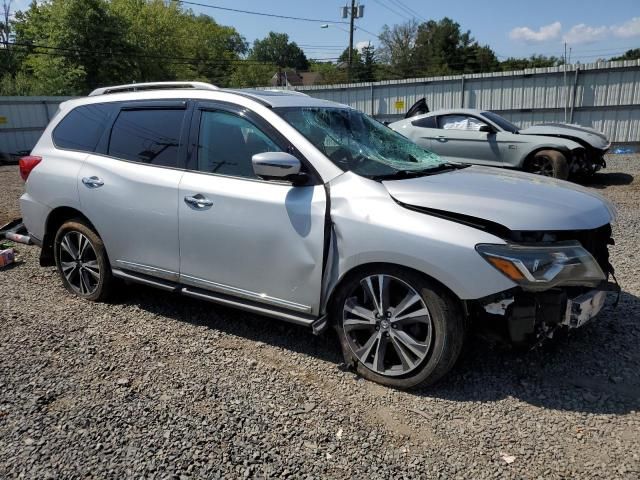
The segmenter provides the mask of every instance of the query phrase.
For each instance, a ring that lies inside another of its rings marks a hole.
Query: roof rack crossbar
[[[132,92],[136,91],[149,90],[174,89],[184,89],[218,90],[217,86],[203,82],[197,82],[186,81],[182,82],[157,82],[137,83],[105,87],[99,88],[92,91],[88,96],[94,96],[115,93]]]

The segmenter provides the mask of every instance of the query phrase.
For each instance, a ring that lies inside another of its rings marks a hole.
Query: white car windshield
[[[312,143],[340,168],[370,178],[379,178],[390,177],[400,173],[414,174],[439,168],[447,163],[438,156],[421,148],[406,138],[377,121],[356,110],[343,108],[307,107],[289,107],[275,109],[281,116]]]

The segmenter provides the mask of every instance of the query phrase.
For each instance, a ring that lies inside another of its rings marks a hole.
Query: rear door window
[[[53,140],[56,147],[66,149],[87,152],[94,152],[99,140],[108,124],[112,112],[116,107],[112,104],[94,104],[81,106],[74,109],[65,116],[55,128],[53,134]]]
[[[131,161],[151,164],[156,166],[177,167],[179,154],[180,135],[186,111],[184,108],[139,108],[134,109],[123,109],[118,115],[112,129],[107,152],[109,156]]]

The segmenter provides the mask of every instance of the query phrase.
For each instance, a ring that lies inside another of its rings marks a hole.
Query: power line
[[[201,64],[216,65],[243,64],[268,65],[273,67],[274,63],[247,59],[241,59],[237,58],[221,60],[211,60],[192,57],[161,55],[143,54],[138,54],[134,52],[121,52],[66,48],[47,45],[16,42],[0,42],[0,44],[7,46],[48,50],[50,52],[25,52],[29,54],[46,54],[54,56],[70,56],[73,54],[82,54],[96,56],[115,56],[129,58],[140,58],[166,60],[182,61],[182,64]],[[321,61],[336,60],[340,57],[328,57],[324,58],[310,58],[309,61]]]
[[[399,7],[413,17],[419,18],[420,19],[424,21],[426,21],[427,20],[418,13],[418,12],[413,9],[409,7],[399,0],[388,0]]]
[[[411,17],[407,17],[406,15],[401,13],[382,2],[383,1],[378,0],[374,0],[375,2],[384,8],[398,16],[406,20],[411,20]]]
[[[174,0],[178,3],[220,10],[246,14],[291,20],[319,23],[335,23],[348,24],[348,22],[338,21],[323,19],[317,19],[291,16],[246,10],[218,6],[183,0]]]

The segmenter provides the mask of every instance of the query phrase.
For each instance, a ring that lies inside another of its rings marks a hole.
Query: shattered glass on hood
[[[367,177],[387,176],[402,171],[419,171],[437,167],[445,163],[440,157],[421,148],[406,138],[366,115],[353,109],[340,108],[296,107],[275,109],[281,116],[302,134],[341,169]]]

